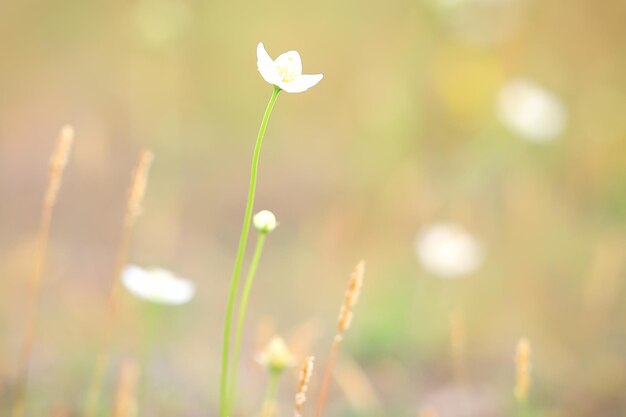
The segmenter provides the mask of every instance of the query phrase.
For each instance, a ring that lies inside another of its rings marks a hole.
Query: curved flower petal
[[[296,77],[295,81],[289,82],[282,82],[282,81],[277,84],[280,88],[289,93],[297,93],[305,91],[310,88],[316,85],[323,78],[323,74],[306,74]]]
[[[135,265],[127,265],[124,269],[122,273],[122,281],[129,291],[134,292],[135,289],[138,288],[140,283],[145,281],[147,277],[147,272],[142,268]]]
[[[271,84],[276,84],[280,79],[275,66],[274,62],[266,51],[262,42],[257,45],[257,65],[258,69],[264,80]]]
[[[279,75],[296,77],[302,74],[302,64],[300,54],[296,51],[289,51],[280,55],[274,62],[276,68],[279,73]],[[281,69],[284,74],[281,74]],[[284,82],[288,80],[283,79]]]
[[[159,293],[154,299],[154,301],[172,305],[178,305],[186,303],[192,298],[195,293],[195,288],[192,282],[187,279],[173,276],[169,271],[165,271],[168,275],[164,276]]]

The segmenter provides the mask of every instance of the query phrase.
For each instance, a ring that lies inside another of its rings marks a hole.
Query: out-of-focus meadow
[[[620,0],[472,0],[265,2],[178,0],[99,1],[1,1],[0,7],[0,415],[9,409],[43,193],[47,182],[48,161],[60,127],[70,122],[77,132],[53,219],[28,391],[28,416],[43,416],[56,406],[78,415],[98,351],[131,171],[141,150],[148,147],[155,155],[142,212],[133,231],[129,263],[166,267],[193,281],[198,292],[188,304],[172,307],[151,305],[124,292],[104,398],[108,402],[123,359],[135,356],[141,369],[138,408],[140,416],[216,416],[222,326],[230,275],[245,204],[252,147],[271,88],[257,73],[255,47],[262,40],[272,57],[293,48],[301,53],[305,73],[325,73],[321,83],[303,94],[280,94],[263,145],[255,210],[272,209],[281,224],[268,238],[251,298],[242,354],[236,415],[257,414],[267,377],[254,358],[271,335],[285,336],[299,361],[309,352],[318,358],[305,415],[311,415],[336,325],[336,318],[350,271],[361,257],[367,261],[365,282],[353,323],[340,352],[326,410],[327,416],[500,416],[514,413],[515,345],[525,335],[532,347],[531,412],[538,416],[622,416],[626,411],[626,121],[626,4]],[[437,223],[462,236],[461,241],[429,249],[425,236]],[[296,383],[296,368],[280,381],[281,415],[289,415]]]

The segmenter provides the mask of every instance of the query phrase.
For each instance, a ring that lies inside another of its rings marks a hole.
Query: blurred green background
[[[301,52],[305,73],[324,72],[323,82],[303,94],[281,94],[272,116],[263,149],[255,208],[275,211],[281,226],[269,237],[252,296],[244,345],[237,415],[257,415],[266,377],[253,358],[270,332],[297,341],[319,360],[306,413],[311,416],[349,273],[359,258],[367,260],[366,285],[341,352],[327,410],[327,416],[415,416],[432,410],[442,417],[511,415],[513,404],[515,344],[526,335],[533,349],[531,412],[543,416],[623,416],[626,410],[626,309],[625,304],[626,228],[626,3],[620,0],[450,0],[210,2],[197,0],[81,1],[2,0],[0,8],[0,228],[0,415],[9,407],[34,246],[49,157],[61,125],[72,123],[77,137],[56,208],[44,278],[40,321],[31,370],[28,415],[42,416],[58,405],[77,416],[98,347],[131,171],[141,148],[155,153],[143,213],[134,230],[130,262],[168,268],[196,283],[197,295],[187,306],[156,309],[126,294],[105,396],[108,401],[122,359],[138,356],[142,374],[138,405],[140,416],[215,416],[223,310],[245,202],[253,142],[271,89],[257,73],[255,47],[261,40],[273,58],[292,48]],[[415,240],[420,232],[439,222],[462,225],[482,246],[480,265],[458,279],[442,279],[415,256]],[[290,415],[296,370],[282,379],[280,415]],[[521,79],[542,91],[524,102],[524,91],[502,97],[508,84]]]

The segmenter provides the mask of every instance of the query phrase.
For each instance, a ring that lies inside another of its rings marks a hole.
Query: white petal
[[[283,67],[288,69],[288,71],[296,76],[302,75],[302,64],[300,54],[296,51],[289,51],[280,55],[274,62],[276,68]]]
[[[195,288],[192,282],[186,279],[173,277],[173,279],[163,286],[163,290],[166,290],[161,294],[160,301],[163,303],[174,305],[184,304],[190,300],[195,293]]]
[[[316,85],[323,78],[323,74],[306,74],[298,76],[293,82],[280,82],[276,85],[288,93],[297,93],[305,91],[310,88]]]
[[[144,299],[146,286],[145,284],[148,280],[148,272],[142,268],[134,265],[129,265],[124,268],[122,275],[122,282],[125,287],[133,294]]]
[[[264,80],[271,84],[276,84],[280,78],[276,70],[276,67],[273,61],[269,55],[266,51],[262,42],[260,42],[257,47],[257,65],[258,69]]]

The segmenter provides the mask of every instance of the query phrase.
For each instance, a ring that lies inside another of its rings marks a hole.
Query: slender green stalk
[[[531,417],[533,414],[531,410],[531,408],[529,404],[528,399],[519,399],[516,404],[516,409],[517,407],[516,413],[518,417]]]
[[[231,326],[233,312],[240,274],[249,231],[253,208],[257,177],[258,165],[261,147],[270,116],[281,89],[275,86],[263,116],[257,137],[253,154],[251,169],[251,174],[248,195],[241,233],[231,280],[231,284],[227,304],[223,337],[220,386],[220,417],[227,417],[228,383],[229,353]]]
[[[248,300],[258,265],[263,249],[266,233],[260,233],[257,242],[253,257],[244,285],[244,287],[239,306],[237,320],[232,366],[230,374],[228,393],[228,414],[232,412],[235,396],[236,382],[238,367],[241,345],[241,341]]]
[[[268,385],[264,401],[262,407],[260,417],[271,417],[274,415],[273,410],[275,403],[278,389],[278,385],[280,374],[278,373],[270,372],[269,376]]]

